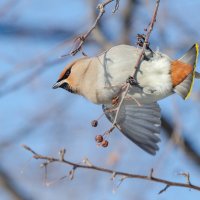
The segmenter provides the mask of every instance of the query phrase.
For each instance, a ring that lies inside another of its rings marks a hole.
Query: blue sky
[[[71,48],[72,42],[52,51],[58,45],[87,30],[92,23],[90,1],[76,0],[41,1],[37,0],[31,1],[19,0],[11,10],[0,19],[0,24],[11,24],[17,26],[49,31],[55,28],[66,30],[73,34],[69,36],[61,34],[56,38],[50,40],[50,36],[44,38],[36,34],[31,37],[25,34],[19,37],[13,37],[11,29],[0,29],[0,31],[7,31],[7,34],[0,34],[1,47],[0,52],[0,78],[4,78],[9,73],[8,79],[1,84],[0,92],[5,91],[22,79],[33,74],[38,69],[44,67],[48,69],[33,79],[24,81],[25,86],[5,96],[0,99],[0,126],[1,130],[0,134],[2,142],[22,133],[26,135],[3,148],[1,152],[2,166],[9,171],[15,182],[19,182],[22,189],[38,200],[43,199],[53,200],[58,198],[62,200],[67,198],[74,199],[130,199],[134,198],[149,199],[171,199],[178,195],[182,200],[199,198],[199,192],[181,188],[171,188],[160,196],[156,193],[164,187],[159,184],[150,183],[138,180],[125,180],[115,194],[112,193],[113,185],[108,175],[80,170],[73,181],[63,180],[49,187],[43,186],[43,172],[39,167],[40,161],[29,161],[30,155],[21,148],[20,144],[24,143],[41,153],[57,156],[57,153],[61,147],[67,148],[69,159],[79,162],[82,158],[86,156],[99,165],[140,174],[148,174],[151,167],[156,169],[157,176],[176,181],[184,181],[184,179],[176,174],[183,171],[189,171],[193,182],[199,185],[199,169],[181,150],[166,140],[165,135],[161,133],[162,142],[160,144],[160,150],[156,157],[149,156],[133,144],[116,130],[111,136],[109,148],[104,149],[96,147],[94,140],[95,135],[104,131],[111,126],[104,117],[97,129],[90,128],[90,121],[98,117],[101,113],[101,106],[94,105],[83,98],[66,92],[62,90],[52,90],[51,87],[57,79],[58,75],[65,65],[75,58],[64,58],[61,63],[48,65],[52,60],[57,59]],[[174,58],[178,58],[196,42],[200,41],[200,18],[198,17],[200,5],[198,0],[189,1],[183,0],[161,1],[158,19],[151,37],[152,46],[161,50]],[[200,102],[192,99],[185,101],[175,95],[160,102],[163,114],[173,123],[178,115],[181,123],[181,134],[190,139],[199,152],[200,137],[199,132]],[[121,22],[122,13],[127,1],[122,1],[119,10],[115,15],[111,14],[112,5],[110,6],[102,20],[107,36],[113,44],[118,44],[122,27]],[[152,11],[154,0],[141,2],[132,20],[131,39],[134,43],[136,34],[141,32],[148,24]],[[54,165],[48,169],[50,178],[56,179],[66,174],[66,167]],[[84,46],[89,55],[94,55],[102,50],[95,44],[89,43]],[[114,154],[118,155],[119,159],[116,164],[108,165],[108,159]],[[200,90],[199,84],[196,80],[194,94]],[[24,174],[19,173],[28,162],[28,166],[24,170]],[[3,0],[0,4],[0,10],[7,1]],[[11,199],[5,192],[3,199]],[[185,31],[185,26],[189,27],[189,31]],[[42,60],[41,55],[47,57]],[[38,119],[38,115],[45,116]],[[32,128],[26,130],[27,126]],[[82,56],[78,54],[76,58]]]

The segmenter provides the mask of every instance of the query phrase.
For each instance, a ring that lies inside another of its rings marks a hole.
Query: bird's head
[[[53,85],[52,89],[62,88],[72,93],[79,93],[79,87],[81,83],[82,78],[84,69],[84,60],[87,58],[82,58],[73,62],[66,66],[62,72],[61,73],[59,77],[57,82]]]

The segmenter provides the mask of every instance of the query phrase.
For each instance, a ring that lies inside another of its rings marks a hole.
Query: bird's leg
[[[113,106],[117,106],[119,102],[119,96],[117,96],[112,99],[112,104]]]

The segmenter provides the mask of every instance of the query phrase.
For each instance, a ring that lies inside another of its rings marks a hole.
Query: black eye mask
[[[69,70],[66,70],[65,74],[56,82],[59,82],[64,79],[67,79],[69,76],[71,72],[71,68],[67,69]]]
[[[60,85],[60,87],[70,92],[71,93],[76,93],[71,87],[68,83],[64,82],[64,83]]]

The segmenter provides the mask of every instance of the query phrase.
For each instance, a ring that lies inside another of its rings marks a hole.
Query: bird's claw
[[[137,85],[138,87],[138,82],[137,81],[134,77],[130,76],[129,76],[126,82],[127,83],[128,83],[133,86],[133,85]]]
[[[119,102],[119,96],[115,97],[112,99],[112,104],[113,106],[117,106]]]

